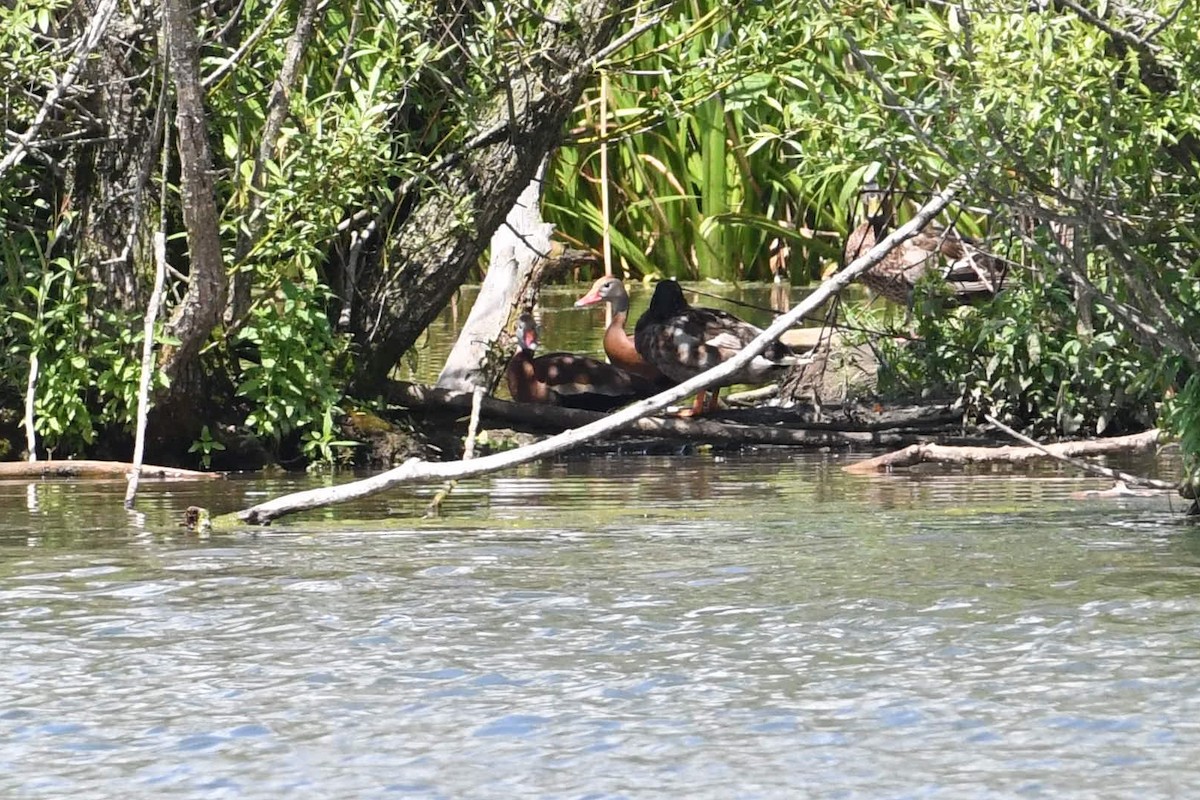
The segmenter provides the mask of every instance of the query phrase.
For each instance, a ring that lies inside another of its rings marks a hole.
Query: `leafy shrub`
[[[319,431],[323,422],[342,398],[345,341],[335,334],[324,309],[330,293],[324,286],[301,286],[285,280],[273,301],[262,302],[252,310],[249,323],[239,332],[238,341],[252,346],[256,356],[244,359],[241,365],[242,381],[236,391],[254,406],[244,423],[257,434],[278,443],[291,433],[313,427]]]
[[[1103,434],[1107,431],[1153,424],[1164,387],[1174,378],[1174,364],[1147,361],[1131,335],[1116,324],[1101,306],[1094,309],[1092,330],[1078,328],[1075,301],[1069,288],[1057,282],[1014,285],[984,306],[951,308],[937,292],[918,292],[914,306],[915,339],[883,338],[878,342],[885,368],[880,373],[880,390],[886,394],[947,393],[957,397],[970,416],[990,415],[1026,427],[1041,435]]]
[[[11,319],[25,328],[16,334],[8,353],[14,366],[19,366],[26,377],[34,354],[39,361],[35,399],[35,430],[47,450],[75,453],[94,442],[97,430],[110,426],[131,429],[136,417],[143,327],[136,316],[108,310],[89,317],[89,285],[76,281],[74,266],[66,258],[58,258],[39,274],[31,270],[24,275],[24,303],[11,312]],[[163,386],[163,377],[156,372],[151,386]]]

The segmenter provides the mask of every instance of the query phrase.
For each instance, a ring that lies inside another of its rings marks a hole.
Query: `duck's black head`
[[[644,316],[656,321],[662,321],[687,311],[689,306],[677,281],[668,279],[660,281],[657,285],[649,306]]]
[[[892,197],[892,188],[883,189],[872,179],[866,183],[860,193],[860,198],[868,221],[877,234],[888,229],[893,222],[894,212]]]

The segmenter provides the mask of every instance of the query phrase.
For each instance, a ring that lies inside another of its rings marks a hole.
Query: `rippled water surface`
[[[121,483],[0,482],[0,797],[419,798],[1185,797],[1200,788],[1200,538],[1173,516],[1167,499],[1079,500],[1071,494],[1103,485],[1057,472],[850,478],[839,471],[843,456],[770,452],[735,456],[591,458],[536,466],[460,485],[440,522],[418,519],[431,490],[409,490],[268,528],[190,538],[175,527],[183,508],[196,502],[227,511],[312,481],[145,485],[141,516],[124,515]]]

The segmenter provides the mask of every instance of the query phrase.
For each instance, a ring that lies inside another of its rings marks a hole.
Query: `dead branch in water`
[[[968,464],[975,463],[1006,463],[1017,464],[1048,456],[1063,459],[1080,456],[1141,452],[1155,449],[1161,432],[1153,429],[1141,433],[1112,438],[1021,447],[1007,445],[999,447],[963,447],[932,444],[917,444],[843,467],[844,471],[854,474],[871,474],[924,463]]]
[[[1049,448],[1020,433],[987,414],[984,419],[1007,434],[1031,447],[1034,447],[1048,456],[1086,472],[1114,479],[1121,487],[1136,486],[1159,490],[1175,490],[1179,487],[1174,483],[1147,478],[1104,467],[1074,458],[1067,454],[1052,452]],[[1157,436],[1154,441],[1157,445]]]

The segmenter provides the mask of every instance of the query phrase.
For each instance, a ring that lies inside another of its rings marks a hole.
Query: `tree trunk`
[[[384,257],[365,267],[360,288],[363,301],[354,306],[352,321],[356,346],[362,354],[353,387],[360,394],[377,394],[399,357],[408,349],[442,309],[482,255],[486,244],[533,176],[544,155],[560,142],[564,125],[592,72],[587,63],[611,38],[628,0],[586,0],[577,4],[562,2],[552,9],[536,40],[542,45],[495,99],[488,119],[498,120],[464,146],[463,153],[437,172],[437,186],[428,181],[400,201],[399,208],[411,203],[411,211],[385,231]]]
[[[152,229],[146,226],[146,205],[155,201],[148,187],[159,150],[158,143],[164,121],[153,113],[153,104],[160,98],[146,90],[142,76],[153,68],[146,56],[155,52],[154,28],[118,11],[111,26],[121,34],[104,37],[84,72],[86,84],[95,89],[82,102],[99,125],[94,138],[76,149],[69,193],[79,214],[77,264],[88,273],[99,296],[94,306],[99,309],[133,312],[143,307],[145,286],[139,281],[138,266],[153,263]]]
[[[220,318],[226,300],[226,284],[211,169],[212,162],[199,77],[198,50],[194,26],[186,0],[166,0],[163,5],[163,26],[169,52],[169,70],[176,92],[181,204],[189,251],[189,277],[187,290],[167,325],[167,332],[179,341],[178,346],[162,348],[161,368],[171,382],[164,405],[181,397],[187,383],[178,380],[189,368]]]
[[[436,382],[439,388],[468,392],[477,387],[491,392],[503,371],[505,359],[497,356],[496,345],[513,316],[513,311],[535,271],[536,264],[550,252],[552,226],[542,220],[540,210],[541,188],[549,157],[543,160],[536,175],[519,197],[503,224],[492,237],[489,268],[482,288]]]

